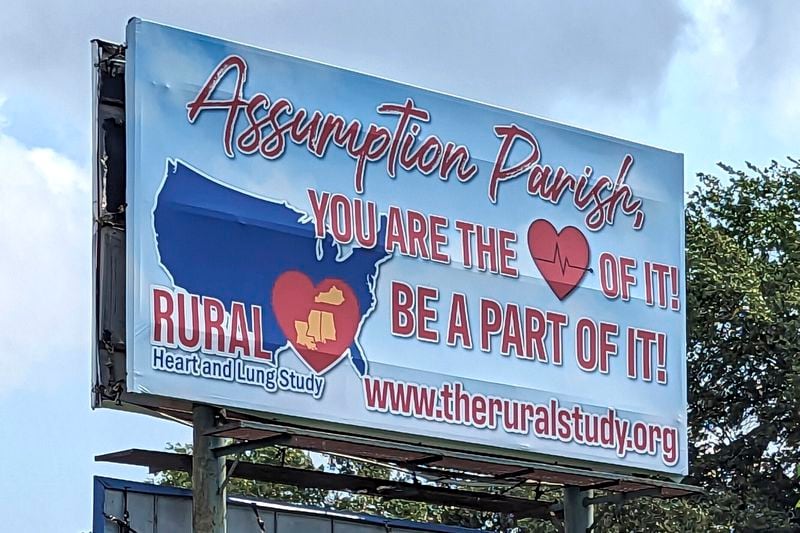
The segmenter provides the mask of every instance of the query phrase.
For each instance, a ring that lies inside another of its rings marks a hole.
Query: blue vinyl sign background
[[[382,430],[464,448],[477,445],[618,467],[686,474],[687,468],[682,156],[501,109],[357,73],[134,19],[128,26],[127,79],[128,170],[127,249],[128,390],[300,418],[311,426],[319,421],[365,432]]]

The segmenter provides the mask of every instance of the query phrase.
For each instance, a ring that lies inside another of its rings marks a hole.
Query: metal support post
[[[585,498],[592,496],[591,491],[583,491],[578,487],[565,487],[563,492],[564,533],[587,533],[593,525],[594,517],[594,513],[593,506],[584,504]]]
[[[216,456],[213,449],[222,445],[222,438],[207,436],[206,433],[214,429],[214,410],[211,406],[199,405],[193,405],[193,453],[192,472],[193,514],[193,533],[226,533],[226,491],[224,483],[225,475],[225,458]]]

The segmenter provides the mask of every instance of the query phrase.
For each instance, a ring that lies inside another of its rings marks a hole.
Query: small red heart
[[[353,343],[360,319],[358,300],[351,287],[341,279],[327,278],[315,286],[306,274],[295,270],[285,272],[278,277],[272,289],[272,302],[273,310],[280,328],[299,357],[312,370],[318,374],[323,374],[339,362]]]
[[[565,299],[580,283],[588,268],[589,256],[589,245],[583,233],[577,228],[573,226],[566,226],[559,233],[551,223],[543,219],[539,219],[532,222],[528,230],[528,244],[530,253],[537,267],[555,295],[561,300]]]

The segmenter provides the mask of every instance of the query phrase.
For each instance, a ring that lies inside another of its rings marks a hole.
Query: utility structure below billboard
[[[312,450],[314,438],[343,434],[369,443],[420,446],[445,461],[449,453],[495,465],[496,459],[577,465],[612,474],[617,482],[631,472],[661,473],[676,479],[687,473],[683,192],[683,156],[517,113],[333,67],[134,19],[128,25],[127,48],[96,46],[96,284],[95,405],[120,404],[190,420],[192,411],[207,417],[206,433],[220,435],[211,408],[224,408],[229,420],[277,423]]]
[[[191,517],[191,492],[183,489],[102,477],[94,477],[93,533],[188,533],[192,532]],[[436,532],[441,533],[476,533],[477,530],[457,527],[437,526],[402,520],[274,502],[241,498],[230,498],[229,505],[231,510],[228,516],[231,531],[237,533],[383,533],[389,532],[398,533]]]

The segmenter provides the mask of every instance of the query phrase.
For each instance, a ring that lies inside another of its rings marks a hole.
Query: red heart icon
[[[317,374],[324,374],[344,357],[347,350],[353,343],[360,319],[358,301],[351,287],[341,279],[327,278],[315,286],[307,275],[298,271],[286,271],[278,277],[272,289],[272,305],[278,324],[289,342],[302,361]]]
[[[569,225],[558,232],[552,224],[546,220],[538,219],[531,223],[528,230],[528,244],[530,253],[537,267],[555,295],[561,300],[565,299],[579,284],[588,269],[589,253],[589,245],[583,233],[577,228]]]

